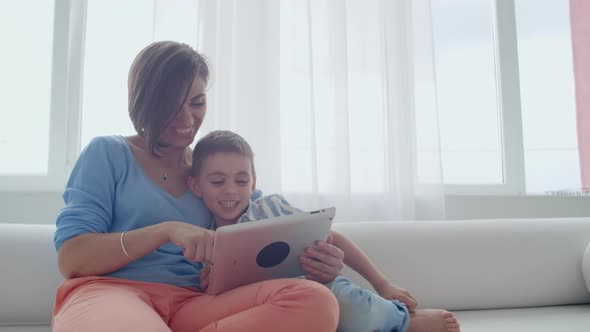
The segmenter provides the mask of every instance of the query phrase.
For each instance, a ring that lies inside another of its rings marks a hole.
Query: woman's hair
[[[204,160],[208,157],[220,152],[229,153],[235,153],[245,157],[249,158],[251,163],[252,177],[256,179],[256,173],[254,163],[254,153],[247,141],[240,135],[231,131],[225,130],[217,130],[209,133],[200,139],[194,147],[191,174],[194,176],[199,176]]]
[[[135,58],[130,69],[128,79],[128,108],[130,117],[137,134],[145,138],[150,152],[158,157],[158,148],[164,146],[158,139],[167,126],[172,122],[181,110],[194,79],[197,74],[207,84],[209,76],[209,68],[206,58],[197,52],[188,45],[171,41],[153,42],[143,49]]]

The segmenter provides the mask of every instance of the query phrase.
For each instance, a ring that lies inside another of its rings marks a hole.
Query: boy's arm
[[[399,300],[407,305],[411,313],[417,305],[416,301],[408,291],[393,284],[386,277],[360,248],[345,236],[335,231],[331,231],[332,239],[332,244],[340,249],[344,254],[344,263],[362,276],[370,283],[380,296],[389,299],[395,299]]]
[[[344,263],[365,278],[376,290],[384,283],[388,283],[387,277],[380,271],[367,255],[363,253],[361,249],[357,246],[349,239],[343,235],[335,231],[330,231],[333,238],[332,244],[344,252]]]

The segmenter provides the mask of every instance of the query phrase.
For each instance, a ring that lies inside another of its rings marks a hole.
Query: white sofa
[[[393,281],[413,292],[421,308],[446,308],[456,311],[464,332],[510,332],[515,331],[590,332],[590,297],[582,271],[584,253],[590,241],[590,218],[570,219],[523,219],[411,222],[337,223],[334,228],[353,239],[384,271]],[[58,272],[52,241],[54,225],[42,225],[0,224],[0,332],[50,331],[50,320],[55,290],[61,278]],[[590,252],[586,252],[586,277],[590,279]],[[358,276],[348,270],[344,273],[366,285]]]

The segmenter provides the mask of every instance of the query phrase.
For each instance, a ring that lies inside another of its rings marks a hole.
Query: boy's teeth
[[[222,206],[226,207],[230,207],[235,205],[239,202],[237,201],[221,201],[218,203]]]

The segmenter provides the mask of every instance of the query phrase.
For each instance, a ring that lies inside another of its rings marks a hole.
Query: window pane
[[[155,0],[151,1],[139,0],[88,0],[86,41],[85,48],[83,106],[81,147],[83,147],[95,136],[118,134],[129,135],[136,133],[128,116],[127,78],[128,72],[133,60],[140,50],[153,41],[164,40],[172,40],[189,44],[194,46],[197,40],[199,22],[196,20],[199,2],[191,0]]]
[[[5,47],[0,54],[0,106],[0,154],[2,158],[0,165],[0,175],[45,175],[48,171],[49,137],[50,94],[53,42],[54,1],[22,0],[24,1],[0,1],[0,39]]]
[[[576,115],[569,8],[569,0],[542,1],[528,0],[515,0],[516,11],[522,112],[523,120],[523,136],[525,151],[525,165],[527,192],[536,193],[564,189],[576,189],[581,187],[578,150],[576,131]]]
[[[89,0],[87,11],[87,25],[84,66],[84,82],[81,144],[82,148],[95,136],[114,134],[133,134],[134,130],[127,111],[127,76],[131,63],[138,52],[152,41],[154,3],[150,1],[138,0],[121,1],[115,0]]]
[[[579,165],[578,163],[579,159],[577,148],[567,149],[552,149],[544,148],[539,150],[529,149],[525,152],[526,168],[527,192],[532,193],[545,193],[553,191],[572,190],[577,190],[580,188]]]
[[[502,164],[495,68],[495,58],[492,13],[492,0],[432,0],[432,9],[438,108],[440,119],[441,146],[444,183],[449,184],[503,184]]]

